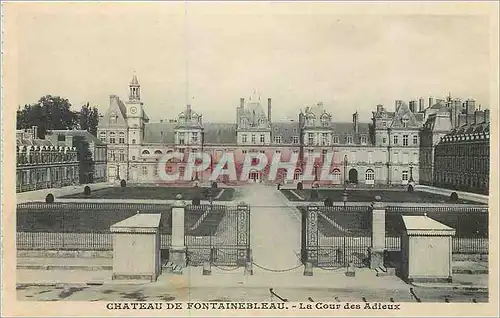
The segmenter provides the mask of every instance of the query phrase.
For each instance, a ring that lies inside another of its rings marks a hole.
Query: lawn
[[[219,188],[215,189],[207,188],[201,188],[157,187],[111,187],[102,189],[95,190],[88,196],[83,193],[80,193],[63,196],[62,198],[77,198],[100,199],[140,199],[145,200],[149,199],[154,200],[174,200],[178,194],[182,195],[183,199],[188,200],[194,199],[197,195],[201,195],[202,200],[208,200],[207,194],[211,192],[215,202],[216,201],[233,201],[235,193],[235,188]]]
[[[381,196],[383,202],[396,202],[419,203],[450,203],[449,197],[420,191],[410,192],[399,190],[379,190],[381,189],[371,190],[364,189],[362,190],[348,190],[348,202],[373,202],[376,195],[377,196]],[[329,198],[334,202],[343,202],[343,190],[333,189],[319,189],[319,199],[313,201],[322,202],[327,198]],[[289,201],[302,201],[290,191],[293,191],[306,201],[311,201],[311,195],[312,189],[295,190],[283,189],[281,191]],[[464,204],[479,204],[476,202],[459,199],[457,203]]]
[[[344,212],[323,208],[323,214],[342,228],[337,227],[323,217],[319,217],[318,222],[319,229],[324,236],[371,236],[371,213],[368,209],[364,210]],[[429,210],[427,216],[449,226],[456,229],[456,237],[464,237],[468,238],[479,237],[488,238],[488,213],[474,212],[470,213],[466,213],[454,211],[441,212]],[[404,225],[402,221],[401,213],[391,212],[386,212],[386,236],[400,236],[404,229]],[[423,215],[420,213],[409,210],[403,215]]]
[[[171,234],[171,207],[167,205],[141,204],[101,203],[54,203],[50,204],[42,203],[29,203],[18,206],[16,213],[16,222],[17,232],[42,232],[65,233],[109,233],[111,225],[135,215],[139,211],[143,213],[156,213],[161,214],[161,233],[166,234]],[[226,206],[215,205],[213,210],[205,214],[207,209],[200,207],[187,206],[185,216],[185,223],[186,235],[205,236],[215,233],[226,211]],[[202,216],[203,220],[197,223]]]

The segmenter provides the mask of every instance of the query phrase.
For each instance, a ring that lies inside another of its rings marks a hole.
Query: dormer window
[[[112,112],[110,115],[109,122],[109,124],[117,124],[117,119],[118,117],[116,113]]]
[[[327,115],[326,114],[322,116],[321,119],[321,125],[324,126],[328,126],[329,124],[329,119]]]
[[[367,137],[365,136],[361,136],[361,142],[362,144],[366,144],[367,142]]]
[[[352,144],[353,142],[353,137],[351,136],[347,136],[346,139],[347,144]]]
[[[402,119],[402,121],[403,127],[406,128],[408,123],[408,121],[409,119],[405,117]]]

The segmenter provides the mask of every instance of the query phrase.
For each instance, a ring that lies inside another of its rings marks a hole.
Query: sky
[[[18,104],[35,103],[39,97],[48,94],[64,96],[77,108],[88,101],[104,112],[109,105],[109,95],[115,94],[125,101],[128,95],[128,85],[135,71],[141,85],[141,95],[145,109],[151,121],[174,118],[190,102],[194,110],[203,114],[204,121],[234,121],[240,97],[248,98],[257,89],[264,102],[270,96],[273,101],[273,120],[296,119],[300,109],[321,101],[333,115],[335,121],[352,121],[352,112],[359,111],[361,122],[368,122],[376,105],[381,104],[392,110],[396,99],[407,101],[421,97],[445,97],[449,92],[454,96],[474,99],[485,107],[489,105],[490,53],[489,18],[476,15],[385,15],[336,10],[340,4],[332,3],[318,7],[303,4],[263,3],[216,4],[176,3],[48,3],[37,5],[31,3],[17,6],[18,73]]]

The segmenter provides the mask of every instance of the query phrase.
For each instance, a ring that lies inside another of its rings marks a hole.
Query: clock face
[[[131,111],[132,114],[135,114],[137,112],[137,108],[135,107],[131,107],[130,111]]]

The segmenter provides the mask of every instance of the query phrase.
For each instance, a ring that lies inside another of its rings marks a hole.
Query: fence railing
[[[162,217],[160,232],[161,249],[168,250],[171,245],[171,206],[152,204],[79,202],[75,203],[55,203],[31,202],[17,205],[17,248],[23,250],[112,250],[113,246],[112,234],[110,230],[110,226],[137,213],[160,213]],[[246,259],[250,255],[249,228],[249,210],[247,206],[242,210],[238,207],[230,207],[222,205],[187,205],[185,211],[185,242],[188,252],[188,260],[190,265],[200,265],[207,261],[217,265],[240,265],[242,259]]]

